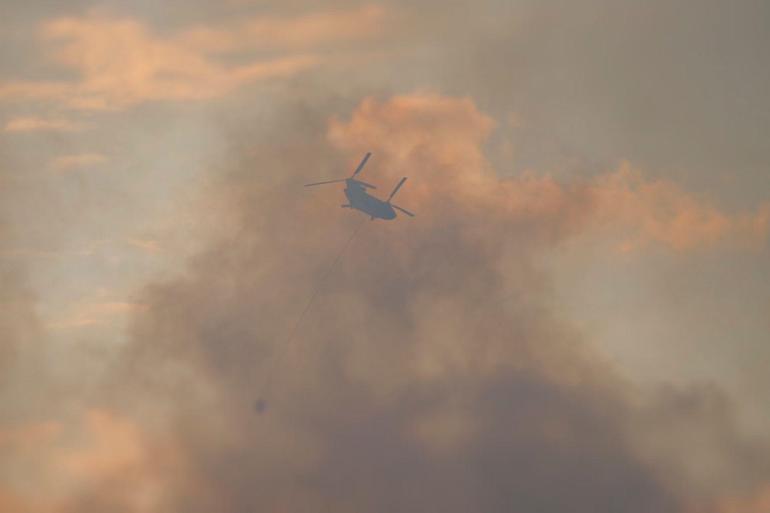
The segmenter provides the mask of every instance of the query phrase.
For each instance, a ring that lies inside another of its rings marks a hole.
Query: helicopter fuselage
[[[396,216],[396,212],[389,203],[368,194],[363,186],[355,180],[351,179],[347,179],[344,191],[349,203],[343,207],[359,210],[367,214],[373,219],[377,218],[385,220],[393,220]]]

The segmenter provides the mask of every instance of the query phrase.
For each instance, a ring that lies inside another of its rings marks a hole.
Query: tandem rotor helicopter
[[[305,187],[327,184],[346,182],[346,187],[344,192],[348,200],[348,204],[341,205],[342,208],[348,208],[360,210],[370,216],[371,220],[377,218],[385,220],[392,220],[397,216],[395,209],[411,217],[416,216],[412,212],[391,203],[392,199],[407,179],[407,177],[403,177],[398,183],[386,200],[382,200],[368,194],[366,188],[377,189],[372,185],[356,179],[355,178],[362,170],[372,153],[368,152],[350,177],[345,179],[341,179],[305,184]]]

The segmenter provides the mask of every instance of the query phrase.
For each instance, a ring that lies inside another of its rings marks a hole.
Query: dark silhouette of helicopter
[[[341,207],[360,210],[370,216],[371,220],[378,218],[386,220],[393,220],[396,216],[395,210],[400,211],[412,217],[415,215],[407,210],[391,203],[392,199],[407,179],[406,176],[402,178],[391,193],[388,198],[384,201],[368,194],[366,188],[377,189],[372,185],[356,179],[355,178],[361,171],[371,155],[370,151],[365,156],[352,175],[348,178],[306,184],[305,187],[327,184],[345,182],[346,186],[344,192],[348,200],[348,204],[341,205]]]

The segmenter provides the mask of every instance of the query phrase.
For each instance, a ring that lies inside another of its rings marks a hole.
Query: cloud
[[[49,99],[63,101],[68,95],[73,93],[73,88],[69,84],[56,82],[42,82],[18,81],[0,82],[0,100],[12,99],[23,100],[30,100]]]
[[[85,127],[81,124],[64,119],[50,119],[35,117],[20,117],[9,120],[4,127],[5,132],[14,133],[37,132],[43,131],[64,132],[75,132],[82,131]]]
[[[595,218],[597,222],[627,230],[626,241],[620,245],[622,250],[627,251],[654,243],[658,243],[677,251],[685,251],[701,247],[713,246],[722,242],[756,245],[761,245],[766,241],[768,230],[768,205],[762,205],[754,212],[747,212],[731,215],[683,190],[673,182],[663,179],[646,179],[643,173],[624,163],[616,172],[598,176],[587,188],[596,206]]]
[[[484,156],[482,144],[495,125],[492,119],[478,112],[469,98],[460,99],[427,94],[397,97],[381,104],[373,99],[364,100],[348,122],[331,119],[330,140],[345,150],[362,153],[376,141],[387,161],[385,167],[398,170],[402,174],[419,177],[419,182],[409,181],[409,193],[418,204],[438,195],[446,199],[476,204],[477,210],[485,207],[480,203],[489,203],[489,209],[502,215],[506,223],[529,219],[533,222],[549,221],[552,235],[559,236],[599,233],[616,237],[620,250],[631,251],[657,244],[679,252],[726,243],[762,245],[766,240],[768,232],[768,203],[758,207],[755,212],[728,213],[663,178],[648,178],[644,172],[625,163],[616,170],[566,182],[530,171],[501,180]],[[391,172],[387,179],[395,182],[399,177]],[[446,215],[443,207],[437,215]],[[424,165],[428,158],[432,166]]]
[[[107,157],[101,154],[95,153],[80,153],[82,154],[63,155],[55,158],[51,161],[50,166],[53,169],[57,171],[66,171],[83,168],[94,167],[107,161]]]
[[[188,100],[205,99],[220,96],[247,82],[277,76],[290,75],[315,63],[317,58],[307,55],[295,55],[258,61],[236,66],[226,66],[211,60],[205,52],[197,51],[175,41],[151,35],[146,27],[136,21],[95,18],[67,18],[48,23],[44,28],[44,37],[60,46],[55,55],[57,61],[81,73],[82,82],[78,84],[71,100],[73,106],[85,108],[120,108],[145,101],[158,100]]]
[[[224,27],[196,27],[168,36],[155,34],[149,27],[135,19],[97,16],[59,18],[44,24],[41,33],[55,63],[79,74],[79,80],[72,82],[46,82],[18,81],[0,84],[0,98],[47,99],[62,103],[68,107],[87,110],[120,109],[148,101],[193,101],[220,97],[246,84],[273,78],[288,77],[323,63],[327,58],[319,55],[317,44],[348,42],[370,37],[377,32],[384,15],[384,10],[374,5],[355,10],[302,16],[295,18],[258,18]],[[240,53],[240,63],[228,63],[225,57]],[[244,58],[244,54],[262,54]]]

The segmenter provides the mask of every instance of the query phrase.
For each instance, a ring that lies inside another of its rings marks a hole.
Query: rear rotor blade
[[[393,205],[391,204],[392,207],[412,217],[415,217],[415,214],[403,208],[396,205]]]
[[[339,179],[337,180],[325,181],[306,184],[304,186],[306,187],[319,185],[343,182],[346,180],[344,179]]]
[[[386,202],[390,202],[391,200],[403,184],[407,179],[407,177],[403,177],[391,193]]]
[[[351,176],[351,178],[355,177],[362,169],[370,157],[371,156],[371,152],[367,152],[365,156]]]

